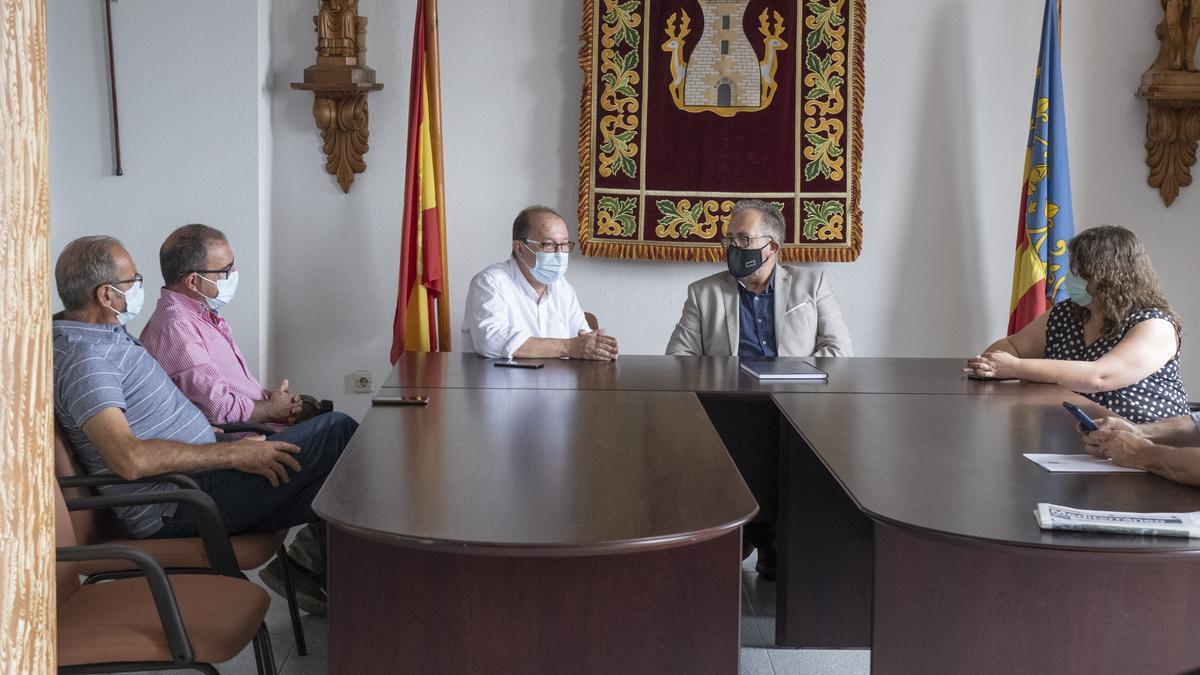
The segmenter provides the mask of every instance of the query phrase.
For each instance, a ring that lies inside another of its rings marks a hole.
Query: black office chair
[[[212,559],[200,537],[147,539],[131,540],[111,515],[88,510],[72,515],[78,543],[88,545],[111,545],[132,546],[151,556],[170,573],[183,573],[209,570],[217,561]],[[55,431],[56,459],[56,475],[70,506],[80,499],[88,499],[93,509],[100,508],[95,489],[102,485],[128,483],[115,475],[87,476],[79,466],[63,434],[56,424]],[[262,566],[275,554],[286,555],[285,541],[286,529],[278,532],[248,533],[229,537],[233,550],[233,560],[219,562],[232,564],[234,569],[249,570]],[[140,572],[132,561],[107,558],[80,563],[79,569],[88,583],[139,576]],[[305,657],[308,653],[303,626],[288,564],[282,565],[282,579],[298,655]],[[233,440],[232,434],[248,432],[269,435],[275,430],[265,425],[240,423],[219,426],[222,430],[218,440]],[[152,480],[172,483],[185,490],[198,490],[198,486],[190,477],[180,474],[168,474]],[[202,513],[202,518],[219,516],[213,503],[210,514]]]
[[[275,675],[276,667],[268,631],[263,621],[270,602],[265,590],[249,582],[238,570],[233,550],[211,497],[197,489],[96,496],[65,500],[61,488],[56,489],[57,628],[59,673],[92,673],[187,668],[215,674],[212,663],[227,661],[252,642],[259,675]],[[157,560],[135,546],[119,544],[79,546],[70,512],[167,502],[185,503],[198,510],[203,549],[211,567],[188,574],[169,576]],[[79,565],[101,561],[120,561],[135,568],[131,573],[105,583],[79,583],[85,573]]]

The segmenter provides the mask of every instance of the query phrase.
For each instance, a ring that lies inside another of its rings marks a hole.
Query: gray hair
[[[201,224],[188,224],[177,229],[171,233],[161,247],[159,254],[160,268],[166,285],[172,285],[190,273],[204,268],[207,257],[207,248],[210,243],[216,241],[227,241],[226,237],[220,230]]]
[[[533,217],[537,215],[546,214],[550,214],[562,220],[564,220],[560,214],[552,208],[542,205],[531,205],[521,210],[514,221],[512,236],[513,240],[522,240],[526,239],[533,222]]]
[[[58,293],[66,311],[78,311],[87,307],[92,301],[94,292],[99,286],[117,281],[118,272],[116,262],[112,254],[112,248],[123,246],[120,241],[110,236],[99,235],[81,237],[69,243],[59,255],[55,268],[55,277]]]
[[[762,225],[765,233],[769,235],[778,243],[782,245],[786,239],[786,227],[784,218],[778,206],[758,199],[747,199],[739,201],[733,206],[730,217],[731,222],[740,212],[750,209],[758,211],[762,217]]]

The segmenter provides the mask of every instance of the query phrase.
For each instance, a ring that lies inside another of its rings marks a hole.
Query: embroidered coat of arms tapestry
[[[860,174],[862,147],[864,0],[585,0],[580,64],[584,72],[580,130],[580,243],[586,256],[709,261],[721,260],[720,240],[736,200],[754,197],[779,205],[788,225],[783,261],[854,261],[861,250]]]

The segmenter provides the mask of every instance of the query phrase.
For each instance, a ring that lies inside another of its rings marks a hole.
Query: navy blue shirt
[[[739,281],[738,286],[740,305],[739,314],[740,332],[738,351],[738,356],[742,358],[751,358],[774,357],[778,354],[775,334],[774,297],[774,281],[775,271],[773,269],[766,288],[761,294],[755,294],[750,291]]]

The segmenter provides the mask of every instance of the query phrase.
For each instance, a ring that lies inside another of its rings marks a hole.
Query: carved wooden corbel
[[[364,172],[367,167],[363,157],[368,150],[368,120],[367,93],[384,87],[375,81],[375,71],[365,65],[367,18],[357,15],[357,0],[319,0],[318,15],[313,18],[318,39],[316,64],[305,69],[303,82],[291,83],[293,89],[314,91],[313,115],[323,141],[322,149],[326,156],[325,171],[335,176],[343,191],[347,194],[356,174]]]
[[[1196,162],[1197,146],[1200,141],[1200,72],[1197,67],[1197,42],[1200,37],[1200,0],[1161,0],[1165,16],[1156,31],[1161,44],[1159,55],[1143,76],[1138,95],[1148,101],[1147,142],[1147,164],[1150,170],[1148,184],[1158,189],[1165,204],[1171,206],[1182,188],[1192,184],[1191,168]]]

